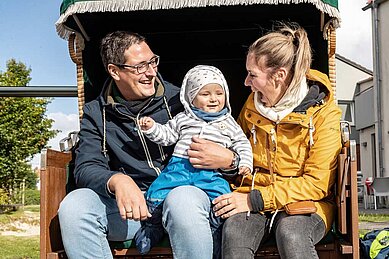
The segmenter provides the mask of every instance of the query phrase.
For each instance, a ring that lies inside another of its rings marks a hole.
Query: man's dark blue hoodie
[[[143,100],[129,102],[123,99],[112,79],[108,80],[103,88],[101,95],[95,100],[90,102],[85,105],[79,133],[79,145],[76,151],[75,169],[74,174],[77,188],[90,188],[102,196],[110,197],[107,187],[107,182],[111,176],[119,172],[129,175],[136,183],[141,190],[146,190],[155,179],[169,161],[174,147],[163,147],[156,144],[147,139],[138,128],[137,122],[140,117],[147,116],[151,117],[156,121],[163,124],[178,113],[183,110],[179,97],[179,88],[163,80],[158,73],[155,85],[156,91],[155,95]]]

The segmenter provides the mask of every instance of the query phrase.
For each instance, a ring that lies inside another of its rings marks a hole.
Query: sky
[[[67,42],[58,36],[55,29],[55,23],[59,17],[59,10],[62,0],[0,0],[0,71],[5,71],[7,60],[13,58],[25,64],[32,69],[30,86],[76,86],[76,68],[69,56]],[[372,33],[371,10],[362,11],[362,7],[366,6],[367,0],[339,0],[339,8],[342,20],[341,27],[336,31],[337,43],[337,53],[369,69],[373,69],[372,50]],[[79,129],[77,99],[76,98],[63,98],[55,98],[48,107],[47,116],[54,120],[53,129],[62,130],[54,139],[50,140],[49,144],[53,149],[58,149],[59,140],[66,137],[69,132]],[[36,155],[31,161],[32,167],[39,167],[40,156]]]

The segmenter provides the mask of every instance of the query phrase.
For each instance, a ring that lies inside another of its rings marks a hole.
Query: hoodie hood
[[[165,94],[165,88],[163,83],[163,79],[161,77],[159,73],[155,79],[155,94],[145,99],[134,101],[129,102],[122,97],[119,90],[115,84],[114,80],[111,78],[107,79],[100,95],[100,99],[104,106],[115,106],[120,110],[125,113],[129,112],[131,116],[136,116],[140,110],[142,110],[144,106],[148,106],[147,110],[151,111],[158,107],[160,98],[161,100]],[[114,88],[117,88],[116,92],[119,92],[119,96],[114,97]]]
[[[188,71],[185,76],[182,85],[180,92],[180,100],[184,107],[186,112],[192,116],[197,117],[193,112],[191,108],[193,100],[201,89],[203,87],[208,84],[213,83],[219,84],[223,89],[225,93],[225,106],[228,110],[227,114],[231,114],[231,109],[229,101],[229,91],[227,83],[221,71],[217,68],[213,66],[205,65],[198,65]]]

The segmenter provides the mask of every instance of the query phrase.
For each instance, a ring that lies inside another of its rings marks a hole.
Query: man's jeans
[[[90,189],[78,189],[68,194],[62,202],[58,213],[60,222],[62,238],[67,255],[69,259],[94,258],[112,258],[108,240],[113,241],[121,241],[132,239],[137,231],[140,227],[140,223],[132,220],[122,220],[117,207],[115,199],[107,198],[98,195]],[[163,224],[168,233],[172,247],[174,258],[202,258],[207,259],[212,258],[213,245],[209,219],[211,205],[208,197],[206,193],[196,187],[190,186],[182,186],[176,188],[169,193],[164,203],[163,212]]]
[[[296,259],[306,259],[319,258],[315,249],[315,244],[319,242],[323,237],[325,233],[325,226],[324,222],[319,215],[315,214],[311,215],[301,215],[289,216],[284,212],[279,212],[274,221],[271,231],[271,235],[269,233],[269,229],[271,218],[260,214],[251,214],[250,218],[246,220],[246,213],[240,213],[230,217],[225,221],[223,229],[223,236],[222,253],[224,259],[241,258],[254,258],[254,254],[261,244],[267,240],[270,236],[276,237],[277,247],[280,254],[281,258]]]

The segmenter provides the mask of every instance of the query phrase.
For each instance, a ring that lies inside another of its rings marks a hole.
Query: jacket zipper
[[[161,170],[159,168],[155,167],[152,161],[150,152],[149,151],[145,138],[141,130],[138,130],[139,137],[141,141],[143,149],[144,149],[146,156],[147,162],[150,168],[152,168],[157,174],[158,176],[161,172]],[[139,129],[139,125],[138,120],[139,122],[139,116],[142,111],[147,108],[150,103],[151,103],[153,99],[151,99],[147,105],[139,112],[136,118],[133,117],[125,114],[121,112],[117,109],[115,109],[118,113],[127,118],[128,118],[132,119],[135,123],[136,128]],[[159,147],[160,151],[161,153],[161,147]]]
[[[139,130],[142,142],[143,140],[144,142],[144,146],[146,147],[148,154],[149,152],[149,150],[148,150],[146,141],[143,133],[139,128],[139,117],[141,113],[142,112],[143,112],[153,100],[155,98],[152,98],[148,104],[142,109],[139,112],[136,118],[136,122],[135,122]],[[166,156],[161,145],[158,144],[158,147],[162,161],[164,161],[166,158]],[[162,172],[161,171],[159,168],[155,167],[154,166],[152,162],[151,156],[149,153],[150,158],[150,162],[152,166],[156,171],[158,175]],[[168,107],[165,108],[168,109]]]

